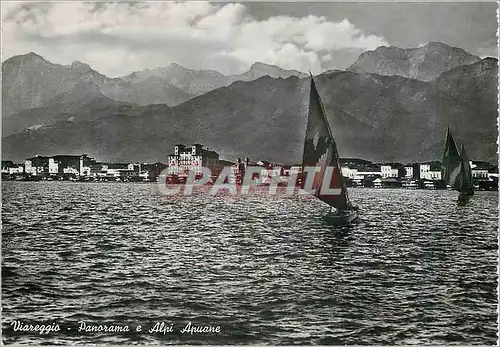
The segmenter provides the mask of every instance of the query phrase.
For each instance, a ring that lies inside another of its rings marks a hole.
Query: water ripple
[[[129,344],[243,344],[496,344],[498,196],[493,192],[478,192],[466,207],[456,206],[456,192],[442,191],[352,189],[352,199],[361,206],[361,220],[356,225],[336,228],[327,225],[321,218],[326,209],[321,202],[306,196],[270,196],[258,191],[249,196],[211,195],[197,190],[192,196],[162,197],[145,184],[83,184],[60,182],[5,182],[2,186],[2,299],[4,323],[3,343],[28,343],[62,345],[72,343]],[[32,323],[57,321],[61,326],[76,327],[79,320],[101,324],[123,324],[151,326],[156,322],[170,322],[180,329],[188,322],[222,326],[218,335],[197,335],[133,333],[80,333],[73,329],[45,335],[16,332],[7,324],[14,320]]]

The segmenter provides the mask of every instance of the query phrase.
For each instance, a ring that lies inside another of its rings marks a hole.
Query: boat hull
[[[460,193],[458,199],[458,203],[461,204],[465,204],[471,199],[469,198],[473,195],[473,191],[472,193]]]
[[[341,211],[338,213],[328,213],[328,214],[324,216],[324,220],[330,224],[337,225],[348,224],[357,220],[359,216],[358,210],[343,210],[345,211]]]

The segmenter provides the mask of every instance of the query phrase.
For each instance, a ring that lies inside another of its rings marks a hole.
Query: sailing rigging
[[[309,108],[303,155],[303,168],[312,167],[316,168],[320,172],[316,172],[307,173],[314,175],[311,186],[305,187],[319,199],[335,209],[336,213],[331,215],[335,222],[348,222],[356,219],[358,215],[357,210],[350,201],[344,179],[341,171],[337,147],[330,128],[322,102],[312,75],[311,76]],[[325,188],[330,190],[330,192],[325,192]]]
[[[444,179],[447,185],[460,192],[459,201],[464,201],[474,194],[471,168],[466,148],[463,144],[459,153],[457,142],[455,140],[450,128],[448,126],[445,147],[443,156],[442,171],[442,179]]]

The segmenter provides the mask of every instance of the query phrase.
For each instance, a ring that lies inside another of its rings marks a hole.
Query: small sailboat
[[[459,153],[457,144],[449,127],[448,127],[447,131],[445,147],[442,166],[442,179],[444,179],[447,185],[451,187],[451,188],[460,192],[458,199],[459,204],[467,202],[474,193],[471,167],[465,146],[463,144]]]
[[[474,189],[472,176],[472,172],[469,159],[467,155],[466,148],[463,144],[461,150],[461,169],[462,173],[460,181],[460,187],[459,192],[460,192],[458,200],[459,202],[464,203],[468,201],[470,197],[474,195]]]
[[[325,113],[323,105],[315,84],[313,76],[311,76],[309,108],[302,165],[305,173],[307,167],[313,167],[319,170],[315,173],[311,172],[315,177],[311,180],[306,178],[302,187],[304,190],[308,191],[331,207],[330,212],[323,218],[333,224],[345,224],[354,221],[358,218],[358,207],[353,205],[350,201],[344,179],[340,168],[338,151],[328,122]]]

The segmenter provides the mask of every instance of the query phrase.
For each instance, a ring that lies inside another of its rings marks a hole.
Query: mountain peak
[[[88,71],[92,70],[90,66],[88,64],[80,62],[81,61],[73,61],[71,65],[71,68],[76,69]]]
[[[30,52],[26,54],[13,56],[5,61],[5,63],[10,62],[19,62],[23,63],[28,62],[39,63],[43,63],[48,62],[42,56],[34,52]]]
[[[183,71],[188,70],[183,66],[175,62],[171,62],[167,67],[168,70]]]
[[[28,59],[34,59],[45,60],[42,56],[34,52],[30,52],[24,56]]]
[[[271,73],[278,73],[281,71],[286,71],[278,66],[261,62],[256,62],[251,65],[249,72],[254,73],[258,72],[256,73],[262,72],[262,73],[266,72]]]
[[[252,79],[256,79],[267,75],[273,78],[286,78],[294,76],[302,78],[308,75],[296,70],[286,70],[278,66],[265,63],[261,62],[256,62],[251,65],[249,70],[244,74],[242,76],[250,77]]]
[[[256,62],[251,65],[250,70],[260,68],[264,68],[268,67],[279,68],[275,65],[269,64],[261,62]]]
[[[454,49],[458,49],[463,50],[460,48],[453,47],[445,43],[432,41],[430,42],[429,42],[425,45],[418,48],[423,48],[425,47],[430,48],[447,49],[449,50]]]
[[[369,51],[362,53],[354,64],[350,66],[347,70],[359,73],[373,73],[381,75],[393,76],[394,75],[425,81],[429,81],[435,79],[442,73],[460,65],[465,65],[475,63],[481,59],[476,56],[468,53],[463,49],[452,47],[446,44],[438,42],[430,42],[424,46],[413,48],[401,48],[392,46],[388,47],[384,46],[379,47],[373,51]]]

